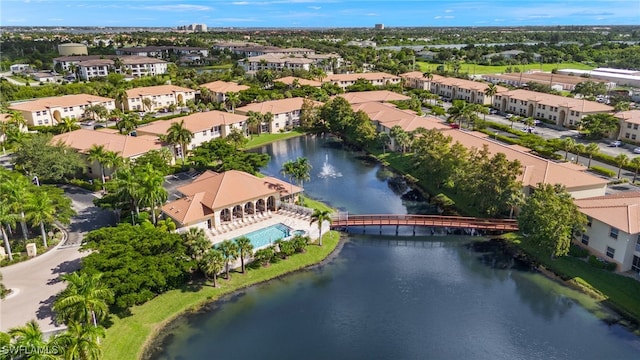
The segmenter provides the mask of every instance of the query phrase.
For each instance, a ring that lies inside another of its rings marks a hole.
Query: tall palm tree
[[[142,99],[143,108],[147,110],[145,111],[149,111],[151,110],[153,105],[153,101],[151,100],[152,99],[147,97]]]
[[[105,106],[98,104],[94,105],[92,105],[86,108],[85,107],[84,114],[86,116],[91,116],[92,120],[96,121],[96,116],[97,117],[99,121],[108,115],[108,111],[105,107]]]
[[[27,197],[27,203],[25,204],[26,218],[31,221],[32,225],[37,226],[39,225],[43,242],[43,246],[47,249],[47,233],[44,226],[51,224],[56,220],[56,208],[54,203],[46,191],[39,190],[35,195]]]
[[[137,114],[124,114],[121,119],[117,122],[117,129],[118,127],[120,133],[124,133],[123,132],[124,129],[128,135],[130,133],[137,127],[138,123],[138,118]]]
[[[309,161],[306,157],[298,157],[294,163],[294,169],[293,177],[299,185],[300,187],[304,187],[304,181],[310,181],[310,174],[312,167]]]
[[[27,126],[27,122],[22,113],[22,112],[15,110],[13,110],[9,112],[8,123],[12,124],[18,127],[18,128],[22,128]]]
[[[614,159],[615,162],[618,167],[617,179],[618,178],[620,178],[622,168],[628,164],[629,163],[629,159],[627,155],[625,154],[618,154]]]
[[[120,104],[120,108],[123,113],[125,110],[125,104],[126,104],[128,100],[128,96],[126,90],[123,88],[118,88],[116,91],[115,95],[115,99],[116,103]]]
[[[565,162],[568,158],[568,153],[573,150],[576,144],[575,140],[573,138],[567,137],[562,142],[562,150],[566,151],[565,152]]]
[[[498,90],[496,85],[492,83],[488,83],[487,87],[484,92],[485,95],[491,99],[490,103],[493,104],[493,98],[496,94]]]
[[[185,166],[185,158],[187,150],[187,144],[190,143],[193,137],[193,133],[184,126],[184,119],[179,122],[172,123],[168,130],[165,138],[168,143],[174,145],[179,145],[181,150],[182,165]]]
[[[633,167],[634,171],[634,176],[632,182],[634,185],[637,178],[638,173],[640,169],[640,157],[636,156],[629,162],[629,165]]]
[[[217,248],[221,253],[224,259],[225,266],[226,278],[228,280],[230,279],[229,274],[229,269],[231,261],[236,259],[238,255],[238,250],[237,245],[233,242],[229,240],[225,240],[219,244]]]
[[[25,205],[33,187],[33,186],[26,177],[16,174],[15,176],[11,176],[5,179],[0,185],[0,193],[13,211],[19,214],[22,233],[25,240],[28,238],[25,210]]]
[[[125,160],[120,156],[119,152],[114,151],[110,151],[106,150],[104,156],[102,159],[102,165],[104,169],[110,169],[110,177],[113,177],[117,168],[123,165]]]
[[[15,227],[16,223],[18,219],[18,215],[12,212],[10,207],[8,203],[4,201],[0,197],[0,233],[3,239],[6,252],[10,261],[13,260],[12,252],[7,232],[5,227]]]
[[[579,160],[580,156],[586,152],[586,146],[583,144],[578,143],[574,146],[574,150],[576,154],[576,159],[575,163],[578,164],[579,164]]]
[[[266,112],[268,113],[263,114],[261,123],[266,123],[268,127],[269,131],[270,134],[271,132],[271,125],[274,119],[274,115],[270,112]]]
[[[261,129],[261,125],[263,118],[261,113],[253,111],[249,111],[248,113],[247,111],[247,119],[246,123],[249,134],[252,134],[252,128],[256,128],[257,129],[257,133],[259,136]]]
[[[250,240],[250,239],[245,236],[243,236],[236,239],[235,238],[235,242],[237,247],[241,262],[241,268],[243,275],[245,272],[245,259],[253,255],[253,245]]]
[[[126,166],[119,170],[115,179],[109,183],[109,189],[114,192],[114,195],[121,204],[129,204],[132,218],[132,224],[135,224],[135,215],[139,213],[139,203],[140,193],[138,180],[136,175],[130,166]]]
[[[232,113],[235,113],[235,108],[240,102],[239,94],[235,92],[229,92],[225,94],[226,102],[226,103],[230,105],[232,110]]]
[[[60,278],[67,283],[67,287],[58,295],[53,305],[53,309],[64,323],[68,323],[72,321],[87,325],[91,324],[96,328],[98,322],[106,319],[108,312],[108,305],[113,299],[113,292],[101,281],[102,273],[90,274],[76,272],[62,275]]]
[[[93,360],[97,360],[101,358],[102,354],[102,350],[100,346],[99,339],[105,337],[105,329],[100,326],[85,326],[84,324],[74,321],[70,321],[67,325],[67,330],[62,334],[57,337],[55,342],[59,347],[64,349],[64,359]]]
[[[467,102],[463,100],[454,100],[451,107],[446,111],[449,115],[447,119],[448,123],[453,123],[457,122],[461,126],[463,120],[467,119],[470,114],[470,109]]]
[[[221,251],[214,248],[210,248],[205,254],[203,259],[204,267],[204,272],[206,276],[212,278],[213,282],[213,287],[217,287],[217,275],[224,269],[225,263],[225,259]]]
[[[139,200],[141,205],[150,207],[152,215],[153,224],[157,224],[156,217],[156,207],[160,205],[166,201],[168,196],[167,190],[163,187],[164,181],[164,176],[157,169],[156,171],[151,163],[147,163],[138,173],[138,178],[140,195]]]
[[[330,225],[332,221],[332,219],[329,211],[325,210],[315,209],[311,217],[310,224],[317,222],[318,226],[319,236],[318,242],[319,240],[319,246],[322,246],[322,226],[325,221],[328,221]]]
[[[105,190],[105,184],[104,186],[105,181],[104,162],[107,156],[107,151],[104,145],[100,145],[94,144],[88,151],[87,158],[91,163],[96,162],[99,164],[101,173],[102,189]]]
[[[585,153],[589,156],[589,160],[588,163],[587,168],[590,168],[591,163],[593,156],[597,155],[598,154],[600,150],[599,146],[595,143],[591,143],[587,145],[585,149]]]
[[[205,272],[203,267],[207,265],[203,262],[203,258],[211,247],[211,243],[208,239],[203,229],[199,228],[191,227],[188,232],[182,234],[184,240],[187,247],[187,252],[191,257],[197,264],[199,268]]]

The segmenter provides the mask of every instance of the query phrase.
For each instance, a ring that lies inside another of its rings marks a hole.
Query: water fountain
[[[318,177],[323,178],[333,178],[342,177],[342,173],[336,170],[328,161],[328,154],[325,154],[325,160],[323,164],[321,172],[318,175]]]

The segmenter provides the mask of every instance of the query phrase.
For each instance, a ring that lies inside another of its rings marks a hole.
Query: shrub
[[[290,240],[296,252],[300,253],[305,252],[305,249],[309,242],[309,237],[307,236],[296,235],[293,239]]]
[[[256,251],[254,255],[254,260],[262,266],[267,266],[273,261],[275,254],[273,247],[268,247]]]
[[[569,255],[573,257],[580,258],[585,258],[590,255],[588,250],[574,244],[573,243],[570,247],[569,251]]]
[[[617,173],[615,171],[599,166],[593,165],[595,166],[591,166],[590,170],[599,174],[604,175],[610,177],[616,177]]]
[[[617,267],[615,263],[604,260],[596,257],[597,256],[591,255],[588,259],[588,263],[592,266],[599,269],[602,269],[610,271],[614,271]]]

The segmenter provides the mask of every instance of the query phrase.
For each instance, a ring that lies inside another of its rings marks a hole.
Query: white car
[[[633,153],[638,154],[640,154],[640,147],[637,147],[633,149]]]

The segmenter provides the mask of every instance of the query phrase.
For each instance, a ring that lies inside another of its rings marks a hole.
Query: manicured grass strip
[[[543,254],[539,249],[532,246],[521,241],[520,235],[514,234],[508,234],[503,237],[511,241],[542,265],[562,278],[567,280],[574,279],[585,287],[590,287],[600,292],[606,298],[605,302],[640,323],[640,282],[628,277],[604,270],[595,268],[588,264],[587,262],[577,258],[568,256],[553,259],[547,254]]]
[[[254,270],[248,269],[246,274],[232,273],[231,280],[219,279],[219,288],[213,288],[209,285],[196,289],[187,286],[183,289],[173,290],[163,294],[142,305],[131,308],[131,316],[120,318],[113,316],[113,325],[107,329],[106,336],[102,344],[104,360],[114,360],[139,359],[142,355],[144,348],[162,328],[167,323],[181,314],[197,309],[203,305],[239,289],[275,278],[320,262],[328,256],[336,247],[339,241],[340,233],[332,231],[325,234],[323,238],[323,246],[309,245],[305,253],[297,254],[269,266]]]
[[[331,213],[335,212],[335,209],[332,208],[323,203],[316,200],[314,200],[303,195],[301,197],[305,206],[310,208],[315,209],[322,211],[328,211]]]
[[[268,133],[264,133],[259,135],[254,134],[245,147],[247,149],[254,148],[266,144],[280,140],[282,140],[299,136],[303,135],[306,133],[293,130],[288,132],[282,133],[276,133],[272,134]]]
[[[504,73],[506,68],[510,67],[513,69],[518,68],[524,71],[524,72],[532,70],[541,70],[541,67],[539,63],[528,64],[524,65],[504,65],[500,66],[494,65],[477,65],[465,63],[461,63],[460,72],[466,72],[472,75],[475,73],[476,75],[481,74],[489,74]],[[563,69],[568,69],[591,70],[596,67],[576,62],[567,62],[558,64],[553,63],[549,64],[542,64],[542,71],[549,72],[556,68]],[[443,64],[436,64],[418,61],[417,63],[420,71],[434,71],[441,65],[448,69],[447,65]]]

